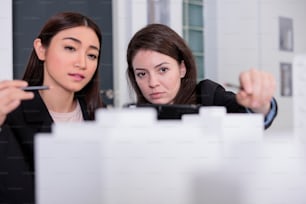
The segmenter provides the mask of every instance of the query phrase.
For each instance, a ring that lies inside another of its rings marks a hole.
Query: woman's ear
[[[180,65],[180,77],[183,78],[185,77],[187,71],[186,68],[184,61],[182,61]]]
[[[45,59],[46,52],[46,48],[42,45],[41,40],[42,39],[36,38],[33,43],[33,44],[36,54],[41,61],[44,61]]]

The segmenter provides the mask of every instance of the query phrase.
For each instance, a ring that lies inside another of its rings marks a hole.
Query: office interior
[[[102,79],[101,92],[110,106],[119,107],[134,100],[132,91],[128,89],[125,73],[126,66],[125,53],[128,41],[138,29],[150,22],[166,23],[187,39],[186,30],[194,28],[196,32],[200,30],[202,46],[195,52],[200,53],[199,73],[201,73],[199,80],[203,78],[209,78],[220,83],[228,82],[237,83],[239,72],[253,67],[271,72],[277,80],[277,91],[275,96],[279,106],[279,112],[271,130],[287,130],[293,127],[294,119],[292,73],[292,64],[295,56],[306,52],[306,27],[304,26],[306,1],[302,0],[289,1],[285,0],[271,0],[267,1],[253,0],[246,1],[208,0],[199,1],[173,0],[156,1],[150,0],[132,0],[122,1],[116,0],[92,1],[68,1],[64,3],[59,3],[55,1],[33,1],[33,4],[25,1],[2,0],[1,5],[0,19],[5,32],[1,32],[0,62],[2,66],[0,79],[9,79],[21,76],[33,38],[36,34],[42,22],[49,16],[61,9],[81,11],[97,19],[102,28],[105,48],[102,52],[102,64],[103,70],[100,74]],[[289,31],[280,26],[282,20],[289,21]],[[186,22],[188,17],[184,16],[189,11],[190,25]],[[198,19],[197,14],[202,14],[203,19]],[[282,44],[291,47],[287,49],[282,47]],[[191,45],[193,36],[189,36]],[[196,21],[196,25],[192,25],[192,21]],[[13,42],[19,35],[19,38]]]
[[[109,0],[83,1],[1,0],[0,19],[2,27],[0,53],[0,80],[10,79],[20,76],[35,35],[44,20],[60,8],[81,11],[97,20],[102,29],[106,48],[102,51],[101,92],[111,107],[121,107],[135,98],[129,89],[125,75],[126,65],[125,59],[127,43],[134,33],[149,22],[158,22],[167,24],[183,36],[190,44],[196,57],[199,68],[199,79],[209,78],[220,83],[228,82],[237,83],[239,72],[253,67],[271,72],[275,76],[277,83],[276,98],[279,106],[278,115],[270,128],[263,132],[261,126],[262,118],[256,115],[230,116],[223,118],[223,110],[215,110],[220,117],[209,117],[206,126],[194,118],[186,118],[187,124],[170,128],[166,125],[155,129],[152,112],[118,112],[114,109],[110,112],[99,112],[97,124],[72,125],[62,124],[54,125],[56,141],[42,133],[38,140],[37,151],[43,154],[37,155],[37,169],[46,171],[37,171],[38,183],[50,189],[39,188],[40,203],[147,203],[149,197],[151,203],[256,203],[297,203],[305,201],[305,142],[301,144],[286,137],[296,124],[305,119],[304,95],[296,94],[296,90],[303,90],[305,81],[305,66],[296,71],[297,65],[305,64],[306,42],[305,10],[306,0],[171,0]],[[198,178],[195,184],[203,184],[194,200],[189,200],[191,192],[186,184],[188,173],[180,177],[173,173],[178,168],[188,170],[200,160],[198,168],[209,167]],[[107,179],[106,185],[116,184],[118,192],[107,194],[111,191],[101,191],[100,180]],[[125,178],[112,169],[121,165],[128,167],[132,176]],[[219,135],[223,129],[219,128],[221,117],[226,121],[221,143],[215,136],[216,129]],[[162,197],[155,196],[161,188],[166,193],[173,184],[177,187],[173,194],[166,194]],[[123,133],[136,131],[136,134],[127,134],[134,143],[122,150],[122,145],[129,144]],[[105,158],[98,164],[100,151],[117,158],[113,160]],[[191,143],[198,140],[202,125],[205,131],[206,140],[201,137],[199,144]],[[152,177],[138,176],[139,168],[146,171]],[[166,137],[173,139],[177,144],[159,142]],[[97,179],[96,173],[102,169],[107,173]],[[148,131],[149,144],[142,136],[144,131]],[[153,184],[150,188],[145,188],[139,193],[139,185],[147,186]],[[107,139],[113,136],[119,140],[119,144]],[[135,129],[135,121],[137,121],[143,125]],[[110,202],[100,202],[101,195]],[[72,169],[73,174],[60,173]],[[241,189],[237,181],[241,181],[245,186]],[[144,153],[139,156],[134,158],[134,153]],[[67,148],[61,144],[73,144]],[[165,174],[159,173],[160,169],[165,170]],[[194,131],[189,131],[186,127],[192,127]],[[162,198],[174,199],[168,202]],[[174,133],[181,134],[177,139]],[[212,171],[221,167],[219,172]],[[88,129],[92,130],[92,134],[88,134]],[[99,137],[108,134],[108,138]],[[145,154],[154,151],[153,155]],[[262,135],[266,139],[262,143]],[[163,158],[161,166],[159,158]],[[74,168],[81,164],[82,168]],[[79,178],[83,179],[80,186]],[[74,159],[66,160],[69,156]]]

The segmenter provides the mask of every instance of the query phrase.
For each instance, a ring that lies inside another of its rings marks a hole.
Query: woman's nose
[[[152,89],[153,88],[159,85],[158,77],[154,76],[155,75],[150,75],[149,80],[149,85]]]
[[[85,69],[86,67],[86,56],[80,54],[79,56],[78,54],[77,62],[76,60],[75,66],[81,69]]]

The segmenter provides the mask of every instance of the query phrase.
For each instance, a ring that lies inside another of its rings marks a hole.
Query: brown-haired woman
[[[34,203],[34,152],[33,147],[34,135],[39,132],[50,132],[52,123],[66,121],[75,121],[94,120],[94,114],[96,109],[102,107],[102,101],[100,97],[99,90],[98,69],[102,43],[102,35],[100,30],[96,23],[89,18],[79,13],[69,12],[65,12],[54,15],[50,18],[43,27],[38,37],[34,40],[33,47],[24,75],[23,80],[9,80],[0,82],[0,173],[0,203]],[[25,91],[24,88],[28,86],[43,86],[48,86],[48,90]]]
[[[275,89],[275,80],[273,76],[266,72],[255,69],[251,69],[241,73],[239,77],[241,87],[237,94],[227,91],[220,85],[212,81],[207,79],[197,83],[196,66],[194,58],[190,49],[185,42],[184,39],[168,26],[161,24],[149,24],[135,33],[128,45],[127,54],[127,62],[128,66],[127,71],[128,79],[136,94],[137,100],[136,104],[195,104],[203,106],[225,106],[228,113],[242,113],[251,112],[262,113],[265,117],[264,125],[267,129],[271,124],[277,113],[277,104],[273,96]]]

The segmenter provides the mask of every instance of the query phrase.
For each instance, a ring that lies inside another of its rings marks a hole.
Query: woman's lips
[[[163,93],[161,92],[158,92],[150,94],[150,97],[153,99],[158,99],[162,98]]]
[[[71,73],[67,75],[71,76],[74,80],[79,81],[83,80],[85,77],[81,74],[75,73]]]

